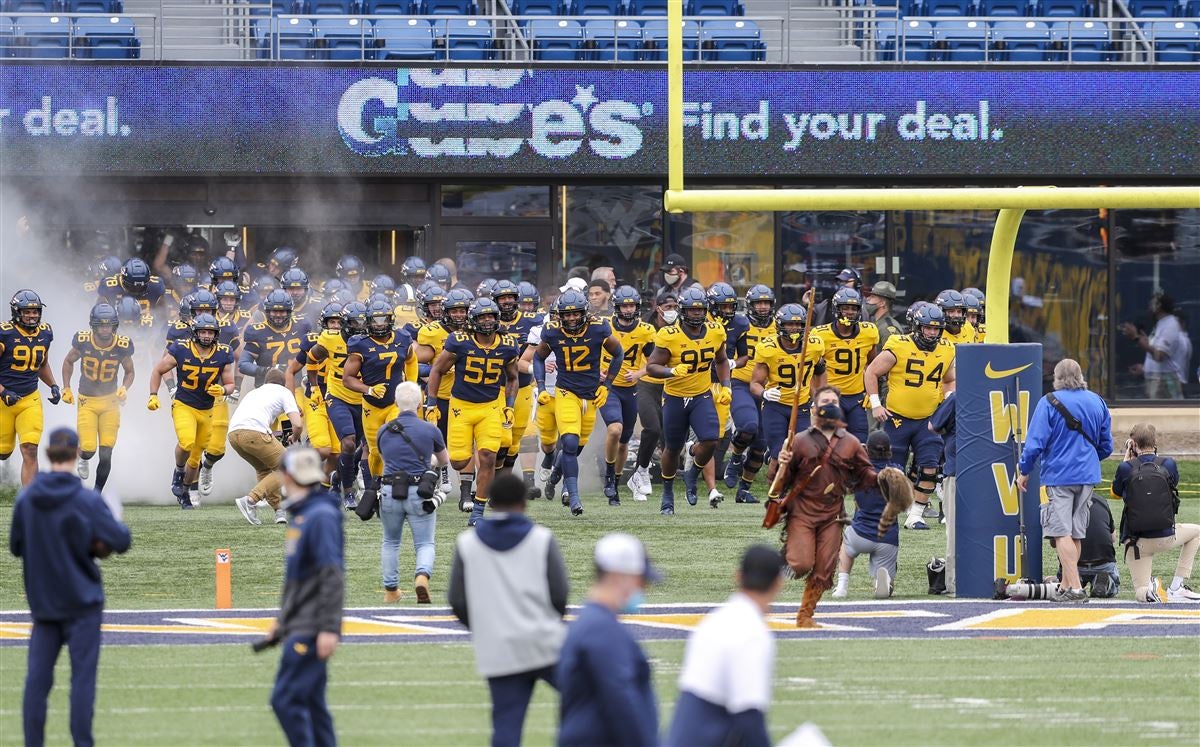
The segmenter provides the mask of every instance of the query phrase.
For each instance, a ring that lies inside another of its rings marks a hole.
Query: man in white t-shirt
[[[276,368],[266,373],[264,384],[243,396],[238,407],[230,419],[228,437],[230,444],[236,452],[256,470],[258,481],[246,496],[237,499],[236,506],[250,524],[260,525],[255,505],[265,500],[275,512],[275,523],[286,524],[288,520],[280,506],[281,499],[280,480],[277,470],[284,454],[284,447],[274,435],[274,424],[283,415],[287,415],[292,427],[290,442],[295,444],[304,434],[304,422],[293,393],[283,386],[284,374]]]
[[[1142,371],[1145,380],[1146,396],[1150,399],[1183,399],[1182,386],[1186,381],[1187,360],[1183,357],[1185,348],[1190,347],[1190,341],[1183,330],[1175,313],[1175,305],[1172,299],[1164,294],[1156,294],[1151,301],[1151,310],[1155,317],[1155,325],[1149,335],[1128,322],[1121,325],[1121,331],[1145,352]]]
[[[784,562],[779,552],[764,545],[750,546],[743,557],[738,575],[738,590],[723,605],[706,616],[689,638],[679,682],[680,695],[666,743],[670,747],[700,747],[736,744],[745,747],[767,747],[771,744],[765,718],[771,702],[775,641],[765,619],[770,606],[782,589]]]

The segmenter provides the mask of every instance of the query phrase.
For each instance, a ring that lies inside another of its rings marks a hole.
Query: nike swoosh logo
[[[989,378],[996,379],[1004,378],[1021,372],[1030,367],[1032,363],[1010,369],[1000,370],[994,370],[990,361],[985,365],[985,376]]]

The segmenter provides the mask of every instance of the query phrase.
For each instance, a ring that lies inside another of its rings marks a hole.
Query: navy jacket
[[[319,488],[311,491],[305,499],[287,507],[290,517],[286,539],[286,556],[283,595],[279,617],[279,637],[312,636],[320,632],[340,633],[343,612],[344,580],[342,510],[333,493]]]
[[[657,708],[649,662],[641,648],[611,610],[594,603],[588,603],[580,611],[575,621],[569,626],[556,673],[561,697],[559,747],[649,747],[658,744]]]
[[[83,486],[76,474],[61,472],[41,472],[17,495],[10,536],[10,551],[23,560],[25,590],[33,619],[41,621],[69,620],[103,607],[105,597],[94,548],[97,543],[116,553],[124,553],[131,545],[130,530],[113,517],[100,494]]]

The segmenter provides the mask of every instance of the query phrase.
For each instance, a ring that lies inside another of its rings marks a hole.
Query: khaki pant
[[[1174,575],[1187,579],[1192,573],[1193,563],[1200,545],[1200,525],[1176,523],[1174,536],[1158,538],[1142,538],[1137,541],[1137,558],[1132,546],[1125,548],[1125,560],[1130,572],[1136,596],[1144,597],[1152,576],[1153,555],[1178,547],[1182,547]]]
[[[271,435],[249,430],[236,430],[228,434],[229,442],[237,453],[256,470],[258,483],[247,493],[252,503],[266,500],[272,509],[278,509],[281,501],[280,480],[276,471],[280,464],[285,450],[280,442]]]

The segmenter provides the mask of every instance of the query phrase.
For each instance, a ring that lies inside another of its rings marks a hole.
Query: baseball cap
[[[897,291],[894,285],[887,281],[877,281],[872,287],[869,294],[895,301],[897,297]]]
[[[67,427],[60,427],[53,430],[49,435],[47,443],[47,447],[63,447],[79,449],[79,440],[78,435],[74,429]]]
[[[285,472],[298,484],[308,486],[320,483],[325,478],[322,459],[316,450],[308,447],[292,447],[285,452],[282,464]]]
[[[597,568],[604,572],[619,573],[642,576],[648,583],[659,583],[663,578],[660,572],[651,564],[642,542],[632,535],[625,533],[611,533],[602,537],[595,546],[594,559]]]
[[[588,288],[588,283],[583,278],[574,277],[567,280],[565,284],[559,288],[560,293],[564,293],[570,290],[576,290],[582,292],[586,292]]]
[[[688,267],[686,260],[681,255],[674,253],[667,255],[660,269],[664,271],[671,269],[683,267],[684,268]]]

